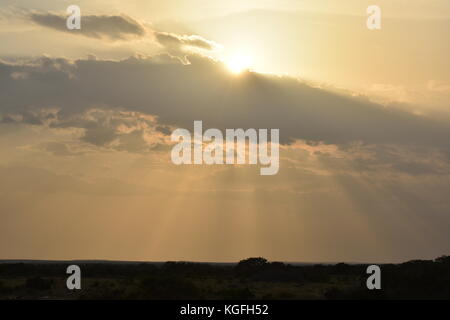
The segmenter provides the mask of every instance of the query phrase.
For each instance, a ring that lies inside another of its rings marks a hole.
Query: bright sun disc
[[[237,54],[233,56],[232,56],[230,60],[226,63],[230,71],[236,74],[238,74],[245,70],[250,68],[251,64],[251,60],[249,56],[241,54]]]

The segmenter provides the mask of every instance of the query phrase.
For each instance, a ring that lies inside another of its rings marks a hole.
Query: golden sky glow
[[[378,0],[383,14],[382,30],[372,32],[366,28],[366,8],[373,2],[356,0],[332,1],[257,0],[253,1],[171,0],[163,1],[73,0],[82,10],[82,29],[77,33],[65,29],[67,1],[34,0],[3,0],[0,9],[0,259],[88,259],[234,261],[251,256],[263,256],[271,260],[296,261],[398,261],[439,256],[450,251],[450,184],[450,82],[449,1],[439,0],[420,1]],[[175,166],[170,160],[170,132],[176,128],[192,129],[193,120],[202,120],[207,128],[280,128],[280,172],[263,178],[255,165],[208,166]]]

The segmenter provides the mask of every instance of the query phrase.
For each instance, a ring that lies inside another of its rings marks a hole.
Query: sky
[[[446,0],[341,0],[252,0],[248,1],[190,0],[145,1],[141,0],[1,0],[0,5],[0,259],[94,259],[160,261],[176,260],[228,262],[259,256],[278,261],[320,262],[397,262],[415,259],[432,259],[450,252],[450,45],[450,3]],[[177,127],[192,130],[194,120],[202,120],[204,128],[277,128],[280,133],[280,167],[277,175],[261,176],[257,165],[175,165],[171,160],[171,134]],[[381,8],[381,30],[367,29],[367,6],[375,4]],[[81,30],[66,29],[68,6],[77,5],[81,10]]]

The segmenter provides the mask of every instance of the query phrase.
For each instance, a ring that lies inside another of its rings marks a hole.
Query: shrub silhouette
[[[53,280],[49,279],[45,279],[38,277],[34,277],[32,278],[28,278],[25,285],[28,289],[40,291],[50,290],[52,286],[53,282]]]
[[[140,286],[144,298],[155,299],[166,299],[170,300],[189,299],[196,299],[201,298],[200,291],[192,282],[184,278],[176,277],[147,277],[141,281]]]
[[[238,276],[242,276],[247,277],[257,272],[260,272],[266,266],[267,262],[268,261],[264,258],[260,257],[256,258],[250,258],[243,260],[242,260],[236,265],[235,270],[235,271]]]

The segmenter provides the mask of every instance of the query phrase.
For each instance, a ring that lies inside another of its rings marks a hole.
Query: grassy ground
[[[0,263],[0,299],[280,299],[284,300],[295,299],[450,299],[450,257],[444,256],[435,260],[419,261],[412,261],[400,264],[391,264],[381,265],[382,275],[382,290],[368,290],[366,286],[367,272],[367,265],[351,265],[342,263],[334,265],[307,265],[297,266],[274,262],[268,262],[262,258],[245,259],[236,265],[219,265],[173,262],[162,264],[140,263],[78,263],[82,271],[81,290],[68,290],[66,284],[68,263],[61,262],[49,263]]]
[[[288,299],[325,299],[325,293],[335,288],[343,290],[355,288],[359,285],[360,279],[353,277],[342,277],[336,276],[326,283],[314,283],[263,281],[255,281],[232,278],[218,279],[213,277],[205,278],[184,278],[183,282],[192,286],[187,289],[193,291],[196,298],[209,299]],[[129,278],[86,278],[82,280],[82,290],[67,290],[65,277],[45,277],[41,279],[48,283],[50,287],[32,287],[29,282],[29,278],[21,277],[8,278],[0,278],[0,299],[131,299],[148,298],[149,292],[143,283],[143,279]],[[173,289],[176,290],[176,284]]]

